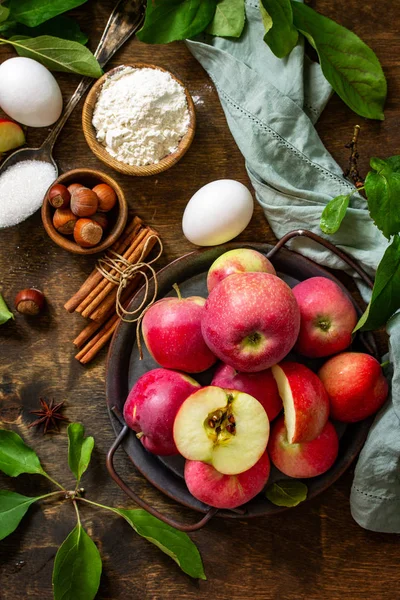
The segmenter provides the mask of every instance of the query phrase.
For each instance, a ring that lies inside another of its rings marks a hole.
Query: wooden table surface
[[[122,519],[83,507],[82,518],[85,527],[97,542],[104,562],[98,599],[138,598],[145,600],[203,599],[214,597],[220,600],[253,598],[259,600],[400,599],[399,582],[400,546],[398,536],[366,532],[351,519],[349,497],[353,468],[320,497],[273,518],[233,522],[216,519],[192,536],[201,551],[208,581],[193,581],[155,547],[135,534]],[[102,352],[93,363],[84,368],[75,360],[71,341],[83,326],[80,315],[68,315],[62,307],[92,269],[95,259],[71,255],[53,244],[43,230],[39,212],[22,224],[0,232],[0,258],[1,290],[10,307],[18,290],[34,285],[44,291],[50,305],[45,315],[34,322],[17,315],[16,320],[0,328],[0,424],[18,432],[40,455],[45,466],[56,479],[72,486],[66,463],[67,440],[65,426],[60,434],[43,436],[36,430],[27,428],[33,417],[28,412],[37,408],[40,396],[66,401],[65,415],[72,421],[81,421],[97,441],[91,466],[83,482],[89,498],[123,508],[133,505],[108,476],[105,465],[105,454],[114,438],[105,406],[104,381],[106,351]],[[166,249],[160,266],[193,249],[181,233],[181,217],[187,201],[199,187],[216,178],[234,178],[249,185],[242,157],[230,134],[214,86],[182,43],[151,47],[134,40],[127,43],[111,62],[110,67],[134,61],[156,63],[172,71],[186,83],[196,103],[198,123],[194,144],[182,161],[168,172],[149,178],[131,178],[112,173],[95,159],[85,143],[80,124],[81,105],[69,120],[56,145],[55,156],[61,173],[75,167],[99,168],[115,176],[125,190],[131,207],[161,234]],[[375,1],[318,0],[316,8],[361,35],[376,50],[388,78],[389,94],[383,124],[359,118],[336,97],[331,100],[317,126],[324,143],[340,164],[345,168],[348,151],[343,148],[358,121],[362,126],[360,148],[362,169],[366,172],[369,155],[384,157],[398,153],[400,94],[400,14],[394,2],[382,0],[377,11]],[[0,599],[7,600],[31,598],[51,600],[51,573],[56,550],[76,522],[73,508],[67,503],[31,509],[20,528],[0,544]],[[170,514],[191,520],[196,516],[166,499],[133,470],[122,450],[116,462],[120,471],[142,496]],[[83,29],[91,34],[90,45],[94,49],[114,1],[90,1],[75,13]],[[24,475],[14,480],[0,476],[0,485],[30,496],[51,490],[41,477]],[[273,241],[274,237],[258,205],[250,224],[239,240]],[[66,102],[79,80],[75,76],[57,76]],[[49,131],[29,130],[28,145],[38,145]],[[0,62],[13,55],[8,46],[0,46]]]

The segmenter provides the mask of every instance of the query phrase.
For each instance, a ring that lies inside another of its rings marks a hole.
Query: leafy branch
[[[72,503],[76,514],[77,523],[56,554],[53,571],[53,591],[55,600],[92,600],[96,595],[99,587],[102,569],[101,557],[96,545],[82,526],[78,504],[83,503],[109,511],[123,518],[135,532],[155,545],[174,560],[185,573],[195,578],[206,579],[200,555],[197,548],[187,535],[162,522],[142,509],[125,509],[106,506],[83,497],[84,490],[80,486],[80,482],[89,465],[95,441],[91,436],[85,437],[84,427],[78,423],[71,423],[68,428],[68,465],[77,482],[73,490],[69,490],[50,476],[43,468],[35,451],[27,446],[19,435],[9,430],[0,429],[0,470],[12,477],[24,474],[38,474],[48,479],[59,490],[35,497],[27,497],[9,490],[0,490],[0,541],[11,534],[19,525],[32,504],[50,499]]]
[[[260,0],[260,16],[265,28],[264,41],[278,58],[285,58],[295,47],[300,36],[304,36],[317,52],[323,74],[335,91],[354,112],[368,118],[382,120],[387,89],[386,80],[378,59],[375,54],[357,35],[330,19],[320,14],[307,5],[295,0]],[[239,38],[242,34],[245,23],[245,0],[148,0],[144,24],[137,36],[141,41],[149,43],[166,43],[195,36],[203,32],[216,36]]]
[[[62,14],[71,9],[84,4],[87,0],[33,0],[10,0],[0,6],[0,44],[9,44],[13,46],[19,55],[36,60],[51,70],[68,72],[96,78],[102,76],[102,71],[96,59],[89,49],[84,46],[88,40],[87,36],[81,31],[78,23]]]
[[[351,150],[349,169],[345,172],[345,176],[351,176],[356,186],[348,195],[340,195],[332,199],[323,210],[320,221],[320,227],[323,232],[329,235],[336,233],[339,229],[344,218],[352,196],[359,191],[364,190],[370,215],[376,226],[391,243],[387,248],[377,268],[375,281],[370,302],[366,310],[355,327],[354,332],[361,330],[373,330],[382,327],[400,307],[400,156],[394,156],[386,159],[370,158],[370,169],[363,185],[357,166],[358,153],[357,148],[357,140],[360,127],[356,126],[352,141],[347,145]]]

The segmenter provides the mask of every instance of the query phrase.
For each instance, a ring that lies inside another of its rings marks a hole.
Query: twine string
[[[159,259],[163,251],[163,245],[161,240],[158,235],[152,234],[147,238],[140,256],[137,262],[133,264],[113,250],[109,251],[113,256],[107,256],[99,259],[96,268],[108,281],[117,286],[116,303],[116,312],[122,321],[132,323],[136,321],[139,327],[146,310],[155,302],[158,292],[158,283],[156,271],[152,265]],[[142,276],[145,281],[145,289],[143,299],[139,307],[132,311],[125,309],[122,303],[121,298],[122,294],[127,286],[136,276]],[[144,262],[144,258],[151,240],[155,239],[159,246],[159,251],[155,258],[148,262]],[[154,292],[149,300],[149,289],[151,277],[154,281]],[[110,273],[113,269],[116,273]],[[146,271],[150,271],[150,277]]]

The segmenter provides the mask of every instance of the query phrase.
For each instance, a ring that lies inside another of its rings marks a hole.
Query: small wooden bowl
[[[135,176],[148,176],[156,174],[166,170],[176,164],[183,156],[187,151],[191,144],[195,133],[196,119],[194,104],[189,92],[182,82],[167,70],[155,65],[139,63],[122,65],[109,71],[94,84],[87,97],[82,112],[82,125],[84,134],[87,142],[90,148],[96,157],[112,168],[126,175]],[[117,160],[110,155],[105,148],[96,138],[96,131],[92,123],[93,115],[98,96],[105,80],[127,66],[137,68],[149,68],[158,69],[168,73],[184,88],[186,96],[189,111],[190,119],[189,127],[187,132],[180,141],[177,150],[163,158],[159,163],[142,166],[132,166]]]
[[[112,245],[121,235],[125,227],[128,216],[128,206],[124,193],[121,188],[115,180],[102,172],[90,169],[74,169],[63,174],[51,185],[50,189],[56,184],[62,184],[67,186],[73,183],[81,183],[87,187],[92,188],[96,185],[104,182],[114,189],[117,195],[117,202],[113,209],[106,215],[110,217],[112,226],[106,235],[98,245],[88,248],[83,248],[76,243],[72,236],[66,236],[59,233],[53,226],[53,217],[55,209],[51,206],[48,200],[48,190],[44,198],[41,211],[42,221],[45,229],[51,239],[58,245],[64,249],[76,254],[87,255],[94,254],[103,251]]]

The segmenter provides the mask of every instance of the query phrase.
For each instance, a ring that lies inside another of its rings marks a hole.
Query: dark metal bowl
[[[107,402],[111,420],[117,439],[110,451],[107,463],[111,476],[135,501],[158,517],[184,530],[192,530],[201,526],[214,514],[226,518],[248,518],[275,514],[287,509],[274,505],[261,493],[244,506],[232,511],[211,509],[193,497],[188,490],[183,479],[183,457],[158,457],[148,452],[136,437],[134,432],[127,429],[121,416],[128,393],[138,377],[148,370],[158,366],[144,350],[144,360],[140,361],[135,341],[136,324],[121,322],[114,335],[108,355],[106,382]],[[253,248],[268,255],[277,271],[290,285],[311,277],[322,276],[335,281],[354,304],[359,315],[361,311],[345,286],[328,271],[305,257],[282,247],[284,241],[300,234],[321,241],[316,235],[301,231],[291,233],[275,247],[263,243],[230,244],[196,251],[177,259],[158,273],[158,299],[171,293],[173,283],[179,283],[183,296],[206,293],[206,277],[208,269],[216,258],[230,249],[242,247]],[[120,443],[135,466],[151,484],[171,498],[185,506],[207,515],[196,525],[188,526],[172,521],[142,501],[120,478],[113,465],[113,456]],[[308,499],[313,498],[331,485],[348,467],[359,452],[365,440],[371,423],[370,419],[346,426],[337,424],[340,441],[339,455],[333,467],[321,476],[306,480],[308,488]],[[377,354],[372,335],[358,335],[352,349]],[[358,265],[323,239],[324,244],[355,268],[367,284],[371,285],[371,281]],[[143,300],[143,289],[133,298],[129,311],[137,308]],[[202,385],[211,382],[212,373],[193,375]],[[275,470],[272,474],[272,479],[283,479],[283,475]],[[311,366],[318,368],[322,361],[318,361]]]

